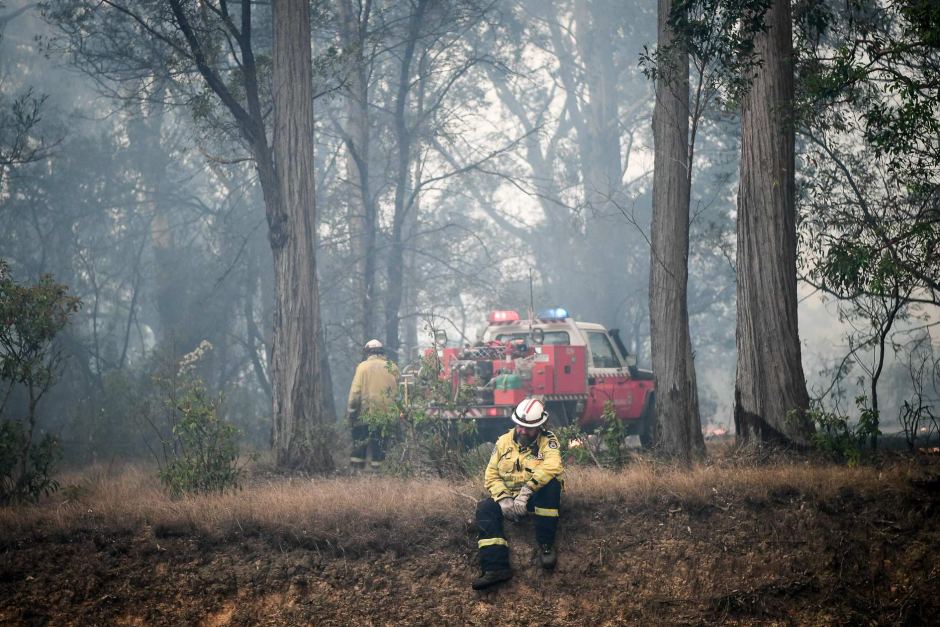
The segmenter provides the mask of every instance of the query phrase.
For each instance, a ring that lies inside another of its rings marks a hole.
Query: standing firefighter
[[[553,569],[556,563],[555,538],[558,523],[563,468],[558,440],[554,434],[542,428],[548,418],[543,402],[537,399],[527,398],[518,404],[511,415],[516,427],[498,439],[486,469],[484,483],[491,497],[479,502],[476,511],[476,519],[479,530],[479,551],[482,573],[472,584],[473,589],[480,590],[510,579],[512,575],[509,564],[509,548],[503,532],[503,518],[515,522],[531,513],[534,517],[535,536],[539,547],[538,555],[541,566],[546,569]]]
[[[376,435],[370,432],[368,424],[362,420],[363,416],[383,414],[393,410],[397,392],[399,372],[397,366],[385,357],[385,351],[381,342],[375,338],[367,342],[364,347],[364,360],[357,366],[349,393],[347,414],[350,422],[353,445],[350,458],[350,466],[355,469],[364,469],[368,463],[372,469],[376,469],[384,458],[383,442]]]

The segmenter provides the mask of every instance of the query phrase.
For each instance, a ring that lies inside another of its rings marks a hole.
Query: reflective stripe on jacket
[[[523,448],[515,441],[513,429],[498,439],[486,469],[484,477],[484,486],[495,500],[508,496],[515,496],[524,485],[528,485],[533,491],[537,491],[554,478],[561,480],[563,469],[558,439],[552,432],[543,430],[531,446]]]
[[[387,410],[394,402],[397,397],[399,371],[396,365],[381,355],[371,355],[357,366],[349,393],[348,402],[348,410],[352,416]]]

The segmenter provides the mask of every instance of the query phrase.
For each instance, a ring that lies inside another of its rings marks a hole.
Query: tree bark
[[[765,17],[766,30],[756,36],[755,47],[762,63],[743,102],[741,165],[738,202],[737,245],[737,365],[734,419],[738,438],[743,441],[772,442],[801,445],[806,443],[813,427],[805,415],[808,399],[801,359],[797,314],[796,248],[794,159],[795,145],[793,118],[794,78],[790,0],[774,0]]]
[[[276,198],[266,198],[270,242],[274,258],[276,292],[272,367],[274,428],[273,437],[278,467],[321,472],[332,470],[333,464],[327,441],[332,421],[325,418],[321,375],[320,318],[314,244],[315,204],[314,193],[313,136],[314,132],[310,12],[308,0],[277,0],[273,3],[274,31],[273,43],[274,165]]]
[[[689,57],[687,52],[674,43],[674,34],[668,22],[673,0],[658,0],[658,47],[661,55],[656,86],[656,100],[653,120],[654,140],[654,173],[651,236],[650,287],[650,311],[652,362],[656,380],[656,428],[654,432],[654,447],[688,465],[694,457],[704,456],[704,445],[699,414],[696,377],[692,353],[687,304],[690,190],[689,133]]]

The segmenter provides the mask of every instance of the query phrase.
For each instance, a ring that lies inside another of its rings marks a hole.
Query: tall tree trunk
[[[157,346],[175,359],[196,346],[189,343],[190,338],[178,337],[186,316],[184,304],[186,300],[180,289],[180,284],[177,278],[184,262],[177,247],[171,216],[172,207],[166,200],[169,192],[168,159],[163,150],[153,150],[152,142],[161,138],[166,120],[163,87],[157,86],[154,91],[156,103],[139,109],[128,125],[129,147],[141,147],[133,151],[131,162],[140,174],[141,183],[149,197],[153,218],[150,224],[150,241],[152,257],[153,305],[156,316],[149,324],[156,332]]]
[[[579,278],[568,287],[575,300],[580,301],[579,310],[588,319],[619,327],[618,314],[626,293],[635,298],[642,298],[633,284],[633,274],[627,271],[629,251],[640,250],[640,246],[631,246],[627,225],[619,209],[625,206],[621,182],[622,165],[618,108],[617,70],[614,62],[618,18],[624,11],[622,3],[612,0],[575,0],[573,10],[577,59],[583,66],[586,97],[581,108],[585,123],[576,124],[584,199],[586,205],[583,219],[585,235],[576,241]],[[595,271],[599,267],[621,270],[612,274]]]
[[[246,325],[246,346],[256,379],[260,387],[269,400],[273,400],[273,393],[267,369],[265,363],[270,364],[270,356],[268,352],[268,344],[260,330],[256,319],[255,304],[257,289],[259,282],[259,271],[256,256],[252,255],[247,260],[246,279],[242,286],[242,309]],[[259,348],[264,351],[265,360],[263,362]]]
[[[766,30],[757,36],[755,46],[762,63],[743,103],[740,175],[737,232],[737,365],[734,419],[738,437],[743,440],[805,444],[812,427],[804,412],[808,406],[808,396],[802,367],[797,315],[797,304],[794,158],[795,144],[793,117],[794,72],[792,54],[792,26],[789,0],[774,0],[765,17]]]
[[[313,138],[314,132],[310,12],[308,0],[275,0],[273,7],[274,28],[273,47],[274,153],[277,198],[267,199],[269,235],[274,258],[276,291],[272,369],[275,455],[278,467],[324,472],[334,467],[327,441],[332,422],[324,416],[320,349],[321,329],[314,245],[315,203],[314,193]]]
[[[345,136],[348,215],[351,233],[351,250],[355,265],[355,288],[357,295],[357,315],[362,342],[376,336],[375,324],[377,255],[376,250],[377,208],[372,195],[370,176],[370,127],[368,74],[365,56],[365,41],[371,13],[371,2],[366,0],[357,11],[350,0],[339,0],[341,40],[349,56],[346,91],[347,126]]]
[[[421,201],[419,197],[415,199],[413,207],[406,221],[406,229],[405,240],[411,244],[405,254],[404,263],[404,271],[405,283],[403,291],[403,305],[404,314],[402,327],[403,335],[403,350],[399,356],[401,363],[409,363],[418,356],[418,299],[419,289],[417,273],[418,261],[416,251],[419,247],[419,217],[421,209]],[[418,181],[421,174],[421,163],[417,161],[413,164],[414,171],[413,180]]]
[[[705,454],[698,405],[696,377],[692,354],[687,305],[690,191],[689,132],[689,58],[687,52],[674,44],[674,35],[668,21],[674,0],[658,0],[658,48],[665,53],[659,61],[660,74],[656,82],[656,98],[653,122],[654,138],[654,170],[650,276],[650,311],[652,362],[656,380],[657,427],[654,431],[654,444],[666,454],[688,464],[693,457]]]
[[[418,0],[409,18],[407,37],[401,56],[394,114],[394,132],[398,147],[393,220],[387,272],[387,288],[385,318],[386,351],[390,359],[397,360],[400,343],[400,312],[403,298],[404,282],[404,238],[407,214],[413,208],[411,200],[412,182],[410,169],[413,157],[413,131],[408,124],[407,108],[411,87],[411,69],[419,39],[422,22],[429,4],[429,0]]]

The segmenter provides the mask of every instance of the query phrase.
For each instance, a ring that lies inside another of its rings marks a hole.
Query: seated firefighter
[[[515,522],[531,513],[534,517],[534,526],[540,565],[551,570],[556,564],[555,537],[558,523],[563,469],[559,444],[556,435],[542,428],[548,418],[543,402],[537,399],[527,398],[518,404],[511,415],[516,427],[498,439],[486,469],[484,483],[491,497],[479,502],[476,511],[476,521],[479,528],[479,552],[482,574],[472,584],[473,589],[480,590],[510,579],[512,575],[509,564],[509,546],[503,532],[503,518]]]
[[[357,365],[349,393],[347,414],[351,427],[352,447],[350,462],[352,468],[358,470],[365,469],[367,464],[373,469],[377,469],[384,457],[383,443],[376,434],[370,432],[369,425],[362,420],[363,416],[385,413],[393,409],[397,393],[399,371],[397,366],[386,358],[384,347],[378,339],[371,339],[364,345],[364,360]]]

